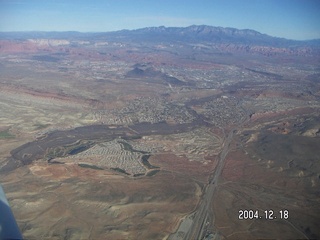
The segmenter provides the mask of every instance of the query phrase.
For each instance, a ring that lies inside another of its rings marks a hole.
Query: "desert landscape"
[[[320,201],[319,197],[320,177],[320,44],[316,41],[298,41],[276,38],[251,30],[194,25],[186,28],[160,27],[102,33],[55,32],[0,33],[0,180],[24,239],[298,239],[320,239]]]

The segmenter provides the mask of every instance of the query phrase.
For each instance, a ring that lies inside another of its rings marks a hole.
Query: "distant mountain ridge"
[[[98,32],[86,33],[73,31],[61,32],[46,32],[42,31],[20,32],[0,32],[0,39],[10,39],[43,38],[47,39],[58,38],[62,38],[69,39],[76,38],[89,40],[93,38],[97,38],[100,39],[106,37],[126,40],[131,38],[131,40],[158,41],[203,41],[217,43],[248,43],[246,44],[258,43],[272,45],[306,45],[304,44],[320,45],[320,39],[307,40],[301,41],[270,36],[251,29],[239,29],[227,27],[217,27],[205,25],[192,25],[187,27],[166,27],[162,26],[158,27],[149,27],[132,30],[123,30],[108,32]]]
[[[291,47],[311,45],[314,46],[320,46],[320,39],[300,41],[270,36],[251,29],[239,29],[227,27],[228,28],[203,25],[194,25],[187,27],[166,27],[162,26],[158,27],[150,27],[133,30],[123,30],[111,33],[111,34],[121,36],[122,38],[129,37],[136,40],[153,41],[162,41],[166,42],[169,41],[174,42],[178,41],[185,42],[200,42],[223,43],[248,44],[281,47]]]
[[[194,47],[203,46],[216,49],[219,53],[256,53],[268,56],[283,54],[313,56],[320,56],[320,39],[301,41],[270,36],[251,29],[242,29],[218,27],[203,25],[193,25],[188,27],[149,27],[133,30],[122,30],[110,32],[83,33],[74,31],[64,32],[0,32],[0,50],[9,52],[13,49],[21,50],[26,49],[33,49],[39,46],[54,46],[63,45],[72,47],[84,44],[92,44],[109,42],[140,45],[146,44],[150,46],[165,45],[169,46],[173,44]]]

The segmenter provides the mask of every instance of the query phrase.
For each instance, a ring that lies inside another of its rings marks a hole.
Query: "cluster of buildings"
[[[125,140],[118,139],[111,141],[97,144],[85,151],[79,153],[68,158],[73,160],[73,162],[78,163],[84,163],[96,166],[100,168],[109,169],[120,169],[127,173],[131,175],[142,174],[146,174],[146,169],[141,161],[143,154],[137,150],[131,151],[125,148],[123,144],[128,144]]]
[[[165,121],[172,122],[178,124],[187,123],[191,123],[195,118],[191,112],[183,105],[174,104],[174,103],[166,101],[160,98],[156,98],[146,97],[148,98],[141,97],[130,102],[123,108],[119,109],[115,109],[111,111],[103,111],[96,115],[97,118],[101,118],[101,121],[106,124],[124,125],[128,125],[145,122],[152,123],[156,123]]]
[[[218,98],[210,101],[203,104],[204,114],[207,120],[214,124],[214,125],[222,127],[227,125],[234,124],[235,124],[242,121],[242,120],[246,115],[246,113],[238,102],[238,100],[234,97],[223,96],[220,98]]]

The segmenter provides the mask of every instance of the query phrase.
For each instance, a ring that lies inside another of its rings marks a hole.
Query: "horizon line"
[[[149,26],[138,28],[127,29],[125,28],[116,30],[104,31],[87,31],[69,30],[65,30],[61,31],[57,30],[34,30],[2,31],[0,29],[0,34],[11,33],[77,33],[84,34],[105,33],[112,33],[124,31],[133,31],[151,28],[167,28],[165,29],[174,28],[182,28],[199,27],[203,26],[204,27],[220,28],[225,29],[233,29],[243,31],[253,31],[259,34],[275,38],[297,41],[309,41],[320,40],[320,38],[316,38],[300,40],[301,39],[292,39],[283,37],[268,35],[270,34],[263,33],[257,30],[248,28],[243,28],[243,29],[232,27],[228,27],[216,26],[204,24],[191,24],[193,25],[183,26],[166,26],[162,25],[158,26]]]

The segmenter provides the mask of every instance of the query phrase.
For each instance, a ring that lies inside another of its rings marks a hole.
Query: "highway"
[[[217,182],[219,177],[220,176],[224,166],[224,162],[227,155],[230,150],[230,145],[233,139],[234,133],[237,131],[233,128],[226,136],[224,141],[222,150],[218,158],[217,166],[215,170],[209,179],[209,183],[205,189],[205,193],[202,200],[199,205],[194,217],[192,225],[187,232],[183,238],[187,240],[192,239],[202,239],[210,232],[212,232],[213,228],[214,219],[214,215],[212,211],[212,204],[213,200],[214,192],[217,186]],[[218,237],[218,235],[215,236]]]
[[[194,212],[194,216],[193,221],[190,227],[187,232],[185,232],[183,239],[187,240],[192,239],[207,239],[205,240],[213,239],[220,240],[219,233],[215,231],[214,224],[214,213],[212,210],[214,197],[214,193],[218,184],[218,180],[221,174],[225,164],[226,157],[231,149],[230,149],[234,136],[237,132],[237,130],[241,129],[245,122],[249,121],[250,112],[242,108],[238,101],[238,106],[246,112],[246,116],[240,120],[238,126],[233,128],[226,135],[224,129],[222,129],[224,133],[224,140],[223,144],[222,149],[218,157],[218,162],[215,171],[213,171],[209,178],[209,182],[204,191],[204,194],[202,199],[198,206],[197,210]],[[210,233],[212,237],[207,237]]]
[[[242,107],[239,101],[236,105],[240,108],[245,112],[245,116],[241,119],[239,119],[238,125],[233,127],[226,135],[224,128],[220,127],[224,134],[223,139],[223,143],[220,154],[218,155],[217,160],[218,161],[215,169],[209,176],[209,180],[207,185],[203,191],[203,195],[201,200],[198,205],[195,211],[190,214],[181,222],[179,227],[177,231],[169,236],[167,240],[181,240],[183,239],[188,240],[192,239],[203,240],[201,239],[210,240],[218,240],[222,238],[219,235],[214,226],[215,216],[213,210],[214,193],[218,185],[218,181],[224,167],[226,157],[231,149],[231,144],[233,140],[234,136],[238,130],[242,129],[243,126],[250,118],[251,111]],[[186,224],[188,226],[186,229]]]

